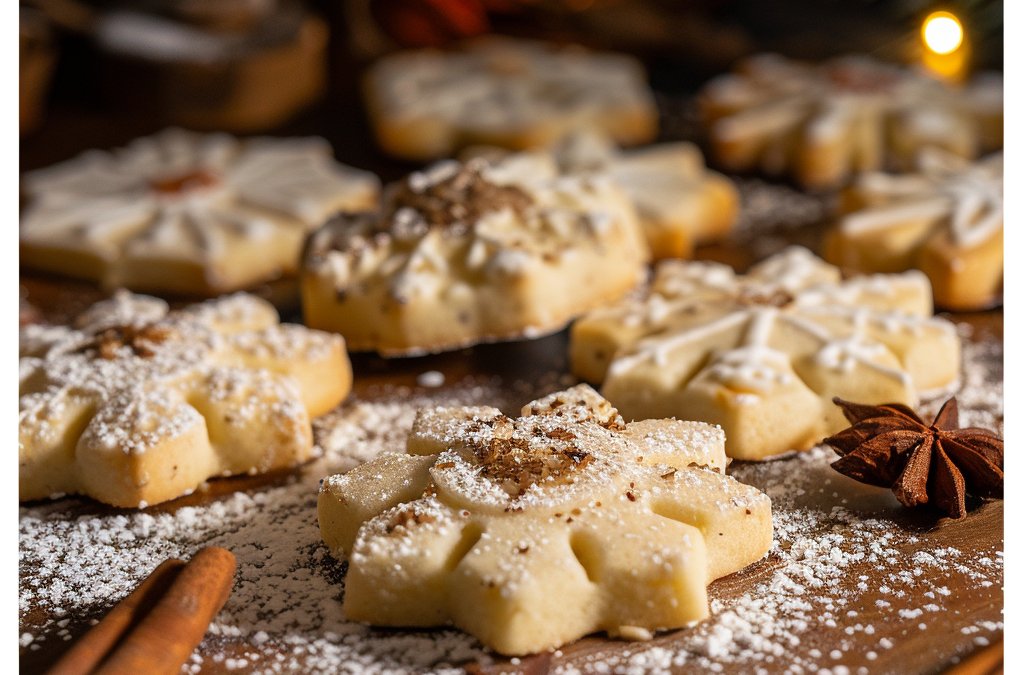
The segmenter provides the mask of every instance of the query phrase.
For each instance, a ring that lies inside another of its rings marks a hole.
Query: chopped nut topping
[[[152,357],[155,353],[155,347],[169,338],[172,332],[169,327],[156,324],[149,324],[144,326],[124,325],[108,328],[95,335],[91,341],[79,348],[80,352],[95,348],[101,358],[112,360],[117,358],[122,347],[130,347],[136,356],[145,357]]]
[[[408,510],[404,510],[397,513],[391,520],[386,527],[386,531],[389,535],[394,533],[397,528],[407,528],[413,525],[425,524],[435,522],[436,518],[429,514],[423,514]]]
[[[471,162],[464,165],[452,176],[416,192],[406,181],[395,194],[392,207],[394,211],[404,208],[410,208],[421,214],[428,226],[450,226],[458,223],[473,224],[485,214],[508,208],[520,216],[534,203],[532,197],[519,187],[494,184],[481,176],[482,165]]]
[[[586,451],[550,447],[542,449],[532,445],[525,438],[495,438],[477,448],[476,454],[481,467],[481,475],[506,486],[506,490],[515,496],[521,496],[531,485],[544,481],[559,485],[571,482],[571,474],[575,469],[584,467],[594,459]]]

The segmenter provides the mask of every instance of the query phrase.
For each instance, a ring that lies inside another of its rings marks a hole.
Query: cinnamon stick
[[[84,635],[48,670],[46,675],[89,675],[111,651],[122,637],[150,611],[167,591],[185,566],[185,561],[172,559],[163,562],[129,595],[114,607],[101,621]]]
[[[228,550],[209,546],[196,554],[188,564],[180,560],[165,561],[135,591],[119,604],[48,671],[47,675],[175,675],[205,635],[209,623],[226,601],[233,584],[236,560]]]
[[[232,588],[236,566],[235,557],[227,550],[215,547],[209,547],[200,551],[181,571],[164,596],[103,664],[95,671],[96,675],[176,675],[204,636],[210,621],[225,603]]]

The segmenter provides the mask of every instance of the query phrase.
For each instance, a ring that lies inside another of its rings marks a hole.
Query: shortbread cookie
[[[414,354],[452,349],[484,341],[532,337],[558,330],[586,310],[617,299],[645,278],[648,253],[630,199],[607,175],[562,176],[546,153],[523,153],[491,165],[479,160],[442,162],[389,187],[380,213],[341,216],[311,235],[303,263],[302,298],[306,325],[343,334],[351,350],[375,350],[386,355]]]
[[[19,499],[32,500],[68,493],[83,494],[114,506],[142,507],[189,493],[210,477],[267,471],[300,463],[312,456],[311,418],[334,408],[350,390],[351,370],[342,338],[291,324],[280,324],[273,306],[251,295],[238,294],[170,313],[164,301],[121,291],[79,317],[76,327],[31,325],[20,328]]]
[[[112,152],[90,151],[74,159],[23,176],[23,189],[30,201],[21,218],[20,239],[21,264],[31,268],[88,279],[109,288],[124,287],[139,291],[206,297],[252,286],[262,281],[295,275],[305,236],[338,211],[374,208],[380,184],[375,175],[341,165],[332,159],[330,146],[322,138],[284,139],[258,138],[242,141],[225,134],[204,135],[171,128]]]
[[[696,145],[686,142],[664,143],[631,150],[619,150],[609,138],[598,133],[583,132],[571,134],[553,148],[552,153],[562,173],[581,174],[595,171],[608,173],[626,192],[633,202],[653,258],[691,257],[695,245],[726,238],[735,224],[739,209],[739,195],[735,184],[722,174],[707,170],[702,154]],[[471,146],[460,157],[480,157],[493,161],[507,156],[508,152],[492,146]]]
[[[773,176],[788,172],[806,187],[825,188],[841,186],[854,174],[886,168],[910,169],[920,148],[933,145],[967,158],[1001,147],[1002,105],[1002,80],[994,75],[977,84],[979,91],[953,89],[909,69],[880,62],[864,56],[842,57],[816,66],[764,53],[742,62],[736,72],[713,79],[700,95],[715,160],[731,171],[744,171],[757,168]]]
[[[868,404],[894,402],[916,405],[919,392],[953,385],[959,374],[959,341],[952,323],[933,317],[929,280],[918,271],[841,280],[839,271],[802,248],[793,247],[753,267],[745,277],[737,276],[729,266],[707,262],[662,261],[644,297],[627,299],[613,307],[597,310],[578,320],[571,329],[570,357],[573,373],[588,381],[604,382],[602,392],[628,419],[674,417],[720,424],[726,433],[726,453],[737,459],[761,459],[791,450],[806,449],[847,424],[831,399],[835,396]]]
[[[421,410],[414,423],[405,455],[385,455],[344,475],[331,476],[323,482],[319,497],[319,524],[324,541],[336,555],[349,557],[343,609],[347,619],[379,625],[424,627],[454,624],[501,654],[520,655],[551,649],[598,630],[633,639],[650,637],[653,631],[677,628],[708,616],[706,584],[761,559],[772,543],[771,504],[766,495],[725,475],[724,433],[709,424],[654,419],[626,425],[615,409],[585,384],[526,405],[520,418],[510,419],[491,407]]]
[[[1000,152],[973,164],[959,157],[934,149],[925,149],[920,157],[918,173],[903,175],[872,173],[861,176],[847,192],[847,213],[830,234],[825,244],[825,258],[836,265],[860,272],[896,272],[914,268],[925,271],[931,283],[936,304],[944,308],[961,311],[984,309],[997,303],[1001,296],[1003,277],[1003,160]]]
[[[492,36],[467,42],[461,51],[445,52],[434,50],[404,51],[381,59],[368,72],[366,91],[370,118],[381,146],[390,154],[412,160],[427,160],[450,156],[460,148],[474,144],[489,144],[517,150],[548,146],[574,130],[587,129],[604,132],[624,146],[652,141],[657,132],[657,111],[642,65],[634,58],[620,54],[590,52],[577,46],[559,47],[547,43]]]

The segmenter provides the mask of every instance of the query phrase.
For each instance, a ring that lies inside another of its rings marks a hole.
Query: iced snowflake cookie
[[[842,57],[816,66],[765,53],[742,62],[735,72],[714,78],[700,94],[715,159],[729,170],[742,171],[758,168],[771,175],[790,173],[806,187],[832,188],[844,184],[852,174],[885,168],[909,169],[921,147],[936,146],[970,159],[981,151],[997,149],[1002,143],[1002,77],[985,76],[964,89],[952,89],[911,70],[860,56]]]
[[[331,476],[322,483],[318,505],[320,529],[326,545],[349,560],[343,608],[347,619],[388,626],[456,625],[502,655],[520,655],[551,649],[596,631],[632,638],[650,637],[652,631],[676,628],[708,616],[707,583],[763,558],[772,542],[771,503],[765,494],[724,475],[723,432],[708,424],[655,419],[626,424],[613,407],[585,384],[526,405],[515,420],[490,407],[425,409],[418,414],[408,441],[408,455],[385,455],[344,475]]]
[[[205,297],[248,287],[260,282],[295,274],[305,236],[339,210],[374,208],[380,184],[376,176],[334,162],[329,145],[319,138],[258,138],[242,141],[225,134],[199,134],[171,128],[112,152],[90,151],[74,159],[23,176],[23,189],[30,202],[21,217],[20,236],[21,263],[30,268],[88,279],[109,288],[125,287],[138,291]]]
[[[825,258],[836,265],[861,272],[895,272],[913,268],[923,270],[931,282],[936,305],[953,310],[975,310],[990,307],[1000,300],[1003,277],[1003,161],[1001,152],[973,164],[959,157],[931,149],[922,152],[917,173],[902,175],[874,173],[861,176],[847,192],[847,213],[830,234],[825,244]]]
[[[300,463],[312,456],[311,418],[334,408],[350,390],[351,370],[342,338],[280,321],[272,306],[250,295],[238,294],[171,312],[162,300],[121,291],[81,315],[75,328],[34,324],[20,328],[19,494],[22,501],[70,493],[83,494],[117,507],[141,507],[187,494],[210,477],[267,471]]]
[[[740,459],[761,459],[791,450],[807,448],[847,425],[832,400],[834,396],[866,403],[898,402],[915,406],[920,391],[947,387],[957,380],[960,364],[959,341],[952,323],[933,317],[929,280],[918,271],[841,280],[839,271],[802,248],[793,247],[753,267],[745,277],[737,276],[729,266],[707,262],[662,261],[644,297],[626,299],[615,306],[594,311],[578,320],[571,329],[570,358],[573,373],[591,382],[603,382],[602,393],[629,419],[674,417],[718,424],[725,430],[727,455]]]
[[[352,350],[375,350],[386,355],[412,354],[452,349],[484,341],[531,337],[559,330],[584,311],[617,299],[645,278],[648,253],[629,197],[605,175],[561,176],[549,155],[523,152],[492,165],[477,159],[464,164],[447,160],[387,188],[380,213],[342,216],[311,235],[304,258],[302,297],[305,322],[311,327],[340,332]]]
[[[664,143],[631,150],[620,150],[605,135],[583,132],[571,134],[553,148],[552,153],[561,171],[566,174],[581,174],[589,172],[606,172],[626,191],[636,208],[642,229],[654,259],[692,256],[694,245],[726,238],[735,224],[739,209],[739,194],[733,182],[723,175],[707,169],[699,147],[689,142]],[[481,157],[494,162],[509,153],[492,146],[474,146],[466,149],[461,157]]]
[[[575,129],[590,129],[606,133],[623,146],[652,141],[657,132],[657,111],[641,63],[623,54],[595,53],[576,46],[560,47],[546,43],[501,37],[486,37],[467,42],[462,50],[448,53],[435,50],[406,51],[385,57],[371,68],[366,83],[369,114],[381,147],[395,156],[419,161],[445,157],[470,144],[488,144],[519,150],[550,145]]]

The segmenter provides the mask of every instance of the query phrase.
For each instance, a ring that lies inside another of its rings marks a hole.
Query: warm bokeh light
[[[963,40],[963,29],[958,19],[952,14],[948,12],[935,12],[926,19],[922,28],[922,38],[927,48],[938,54],[948,54],[956,50],[961,44]]]

